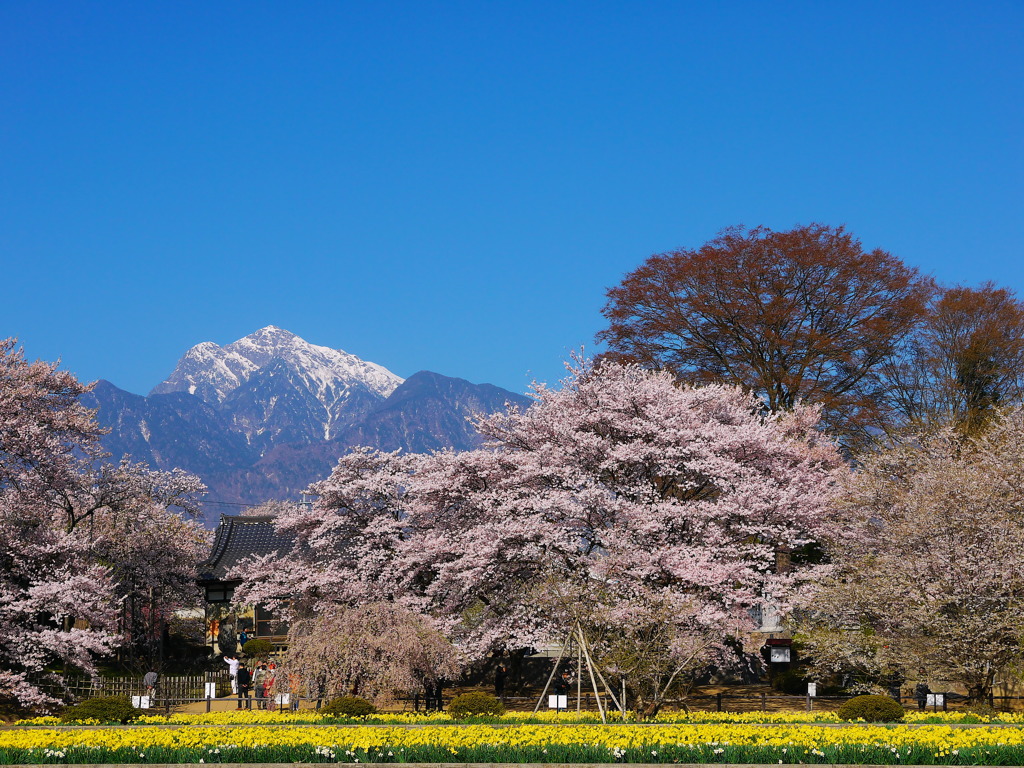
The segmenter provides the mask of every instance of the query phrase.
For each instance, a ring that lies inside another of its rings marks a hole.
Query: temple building
[[[228,577],[233,569],[247,558],[266,555],[291,548],[291,540],[276,533],[272,516],[239,516],[221,515],[210,556],[200,568],[199,582],[205,593],[206,642],[214,655],[235,653],[238,649],[240,635],[244,632],[247,638],[267,638],[279,646],[286,642],[287,627],[266,610],[257,606],[239,605],[234,600],[234,591],[242,579]]]

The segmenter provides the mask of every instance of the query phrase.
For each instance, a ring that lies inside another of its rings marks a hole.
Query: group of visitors
[[[251,693],[254,693],[258,709],[274,709],[274,702],[271,696],[276,679],[276,662],[261,662],[251,672],[244,661],[240,661],[237,657],[225,655],[224,662],[228,665],[232,694],[237,695],[238,700],[237,709],[243,709],[243,701],[245,709],[252,709]]]

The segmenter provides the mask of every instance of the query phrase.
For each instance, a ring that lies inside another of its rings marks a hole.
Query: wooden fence
[[[40,683],[41,688],[52,695],[63,698],[66,694],[78,701],[93,697],[118,695],[129,696],[143,695],[147,693],[142,676],[123,676],[121,677],[103,677],[92,679],[85,677],[66,677],[63,682],[45,681]],[[172,676],[159,675],[156,690],[156,698],[176,700],[197,700],[205,697],[205,683],[216,682],[218,695],[222,696],[231,692],[227,669],[200,675]]]

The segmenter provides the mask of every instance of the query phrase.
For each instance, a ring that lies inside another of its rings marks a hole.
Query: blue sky
[[[406,376],[423,368],[522,391],[531,378],[552,381],[562,376],[561,361],[601,329],[604,291],[652,253],[701,244],[727,225],[846,224],[869,248],[882,247],[945,282],[994,281],[1024,294],[1020,221],[1024,206],[1024,7],[1021,3],[531,2],[26,2],[0,3],[0,255],[4,269],[0,336],[18,336],[31,358],[57,359],[84,379],[106,378],[129,391],[145,392],[169,373],[182,351],[203,340],[225,343],[272,323],[317,343],[342,348]]]

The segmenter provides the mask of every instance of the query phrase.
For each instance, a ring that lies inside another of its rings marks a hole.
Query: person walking
[[[568,671],[563,671],[553,684],[555,711],[561,711],[568,708],[568,696],[571,682]]]
[[[238,702],[237,709],[242,709],[242,703],[244,698],[246,709],[251,709],[251,705],[250,690],[252,681],[252,677],[244,662],[239,664],[236,676]]]
[[[267,673],[264,682],[264,691],[267,698],[267,708],[271,711],[276,710],[276,702],[274,690],[276,679],[276,666],[272,661],[268,666]]]
[[[926,682],[922,681],[915,686],[915,697],[917,700],[919,710],[926,710],[928,696],[931,692],[930,688]]]
[[[224,658],[224,662],[228,665],[229,671],[229,677],[231,685],[231,690],[232,694],[238,694],[237,681],[237,673],[239,669],[240,662],[236,657],[225,655]]]
[[[260,663],[254,671],[252,676],[254,693],[258,709],[266,709],[266,694],[264,685],[268,675],[266,663]]]

